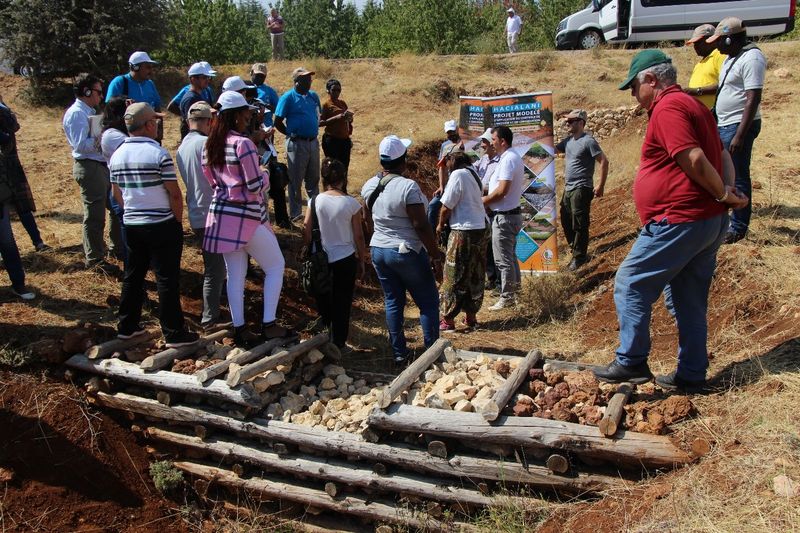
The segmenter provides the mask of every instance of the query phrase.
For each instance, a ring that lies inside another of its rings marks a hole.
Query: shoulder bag
[[[301,267],[301,285],[305,292],[311,296],[317,297],[326,295],[331,293],[332,289],[332,283],[330,270],[327,253],[324,250],[321,241],[321,236],[318,217],[316,212],[315,197],[311,200],[309,208],[312,215],[312,237],[310,245],[307,248]]]

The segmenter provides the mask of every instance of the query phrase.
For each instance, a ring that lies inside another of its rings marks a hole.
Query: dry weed
[[[569,303],[576,286],[574,275],[562,272],[538,276],[526,276],[517,298],[518,309],[523,316],[533,323],[541,323],[553,320],[565,319],[575,308]]]

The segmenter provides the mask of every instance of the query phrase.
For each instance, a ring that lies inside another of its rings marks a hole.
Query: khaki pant
[[[106,210],[110,215],[109,237],[111,241],[111,254],[122,253],[121,234],[121,227],[118,219],[110,209],[109,194],[110,186],[108,169],[105,163],[92,160],[75,160],[73,168],[73,175],[80,188],[83,207],[83,245],[87,263],[94,263],[104,259],[106,248],[103,235],[105,224]]]
[[[282,60],[284,56],[284,33],[275,34],[270,34],[271,38],[272,52],[272,60]]]

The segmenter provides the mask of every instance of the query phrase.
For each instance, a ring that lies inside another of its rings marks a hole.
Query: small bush
[[[493,55],[482,55],[478,57],[477,65],[481,71],[500,72],[508,72],[512,68],[504,58]]]
[[[576,287],[575,277],[570,273],[560,273],[546,274],[525,279],[518,297],[518,307],[525,316],[535,323],[541,323],[546,321],[566,318],[574,308],[570,303],[570,298]]]
[[[151,464],[149,471],[155,487],[162,493],[168,493],[173,491],[181,486],[183,482],[183,475],[181,471],[174,467],[170,461],[159,461]]]
[[[458,96],[458,91],[451,86],[446,80],[439,80],[427,88],[424,91],[428,99],[436,103],[450,103],[456,100]]]
[[[0,366],[5,366],[16,369],[26,367],[34,362],[34,357],[30,349],[14,347],[8,344],[1,346],[0,347]]]

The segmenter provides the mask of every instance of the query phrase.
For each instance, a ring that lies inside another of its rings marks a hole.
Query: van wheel
[[[596,30],[591,29],[587,29],[582,32],[579,36],[578,43],[578,48],[584,50],[593,48],[600,45],[604,42],[602,35]]]

